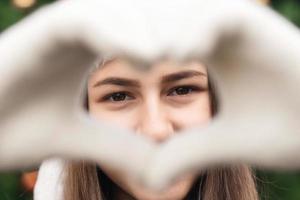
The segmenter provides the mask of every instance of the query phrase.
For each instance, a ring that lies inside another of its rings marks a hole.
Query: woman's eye
[[[124,92],[115,92],[117,93],[113,93],[108,95],[103,98],[105,101],[109,101],[113,102],[124,101],[131,100],[134,98],[128,94]]]
[[[197,87],[193,86],[179,86],[181,87],[177,87],[172,89],[171,90],[168,94],[168,96],[186,95],[196,91],[200,91],[201,89]]]

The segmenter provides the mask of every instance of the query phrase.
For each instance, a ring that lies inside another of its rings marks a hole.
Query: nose
[[[143,107],[140,113],[140,118],[139,123],[137,127],[137,131],[138,133],[148,137],[158,143],[164,142],[166,140],[174,133],[174,127],[171,119],[169,114],[167,110],[160,102],[154,99],[147,101]]]

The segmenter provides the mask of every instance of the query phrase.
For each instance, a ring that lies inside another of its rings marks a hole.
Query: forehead
[[[198,61],[191,61],[184,63],[180,63],[180,64],[170,60],[165,60],[155,63],[150,67],[146,69],[142,67],[137,66],[124,59],[114,59],[106,62],[101,66],[97,67],[99,68],[93,72],[90,78],[90,81],[93,82],[103,78],[114,76],[115,77],[124,77],[134,79],[144,80],[148,79],[157,80],[166,75],[183,71],[188,70],[193,70],[201,72],[204,74],[207,74],[206,66]]]

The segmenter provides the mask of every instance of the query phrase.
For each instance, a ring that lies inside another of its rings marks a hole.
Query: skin
[[[89,109],[91,116],[99,120],[103,120],[133,130],[136,134],[140,134],[158,143],[164,142],[184,129],[196,125],[204,126],[208,124],[211,118],[207,71],[203,64],[196,62],[190,62],[179,66],[169,60],[165,60],[155,64],[148,70],[142,70],[133,66],[128,62],[122,59],[115,59],[107,63],[91,74],[88,84]],[[116,190],[116,199],[161,200],[179,200],[184,199],[194,183],[196,176],[189,174],[176,181],[167,189],[159,193],[147,190],[126,175],[112,169],[101,166],[102,170],[121,188]]]

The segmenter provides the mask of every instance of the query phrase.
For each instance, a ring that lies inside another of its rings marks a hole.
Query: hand
[[[182,21],[194,20],[186,25],[178,35],[186,33],[192,42],[186,44],[193,46],[187,54],[191,56],[204,58],[210,70],[216,84],[220,105],[219,111],[208,128],[202,129],[196,128],[173,138],[163,145],[148,168],[145,180],[152,188],[160,189],[170,183],[176,178],[187,172],[197,172],[213,165],[244,163],[265,168],[280,169],[294,169],[300,167],[300,138],[298,117],[300,109],[299,103],[300,65],[300,35],[298,29],[267,8],[258,6],[248,1],[237,1],[233,3],[216,1],[202,1],[197,0],[182,10],[187,15]]]
[[[87,112],[83,109],[84,89],[84,82],[91,66],[98,56],[102,57],[114,55],[129,55],[131,59],[140,58],[144,61],[155,58],[153,49],[157,50],[156,45],[152,38],[140,13],[125,1],[119,2],[112,0],[90,0],[86,1],[61,1],[39,11],[2,34],[0,38],[0,71],[1,75],[0,84],[0,161],[0,170],[32,166],[51,156],[61,156],[73,159],[83,159],[93,160],[127,170],[137,172],[146,164],[149,157],[155,149],[155,145],[124,130],[117,129],[100,122],[94,122],[88,119]],[[123,160],[119,158],[121,151]],[[130,156],[131,162],[127,161]]]
[[[258,7],[245,0],[235,1],[234,5],[227,2],[192,0],[187,5],[185,1],[144,2],[136,3],[134,8],[126,1],[90,1],[63,1],[36,14],[2,35],[0,41],[0,52],[2,56],[0,71],[5,78],[1,80],[0,96],[1,116],[0,165],[2,169],[23,166],[37,162],[46,157],[56,155],[72,158],[87,158],[143,174],[150,185],[160,187],[167,183],[173,178],[190,169],[196,170],[212,164],[244,161],[251,164],[270,167],[299,167],[299,158],[290,152],[298,152],[300,142],[297,133],[298,127],[295,116],[299,113],[297,85],[299,81],[298,56],[300,45],[298,30],[267,9]],[[154,144],[101,123],[97,124],[88,120],[79,104],[83,100],[78,98],[83,77],[87,72],[87,68],[99,53],[101,57],[106,55],[125,55],[134,60],[150,62],[166,55],[180,61],[192,58],[200,58],[206,61],[212,72],[218,88],[221,107],[219,114],[207,130],[196,130],[173,139],[161,148],[157,157],[153,158],[158,149]],[[118,152],[125,153],[121,160]],[[278,162],[283,158],[290,162]],[[132,162],[126,162],[129,155]],[[271,148],[274,144],[278,151]],[[98,13],[100,6],[103,12]]]

